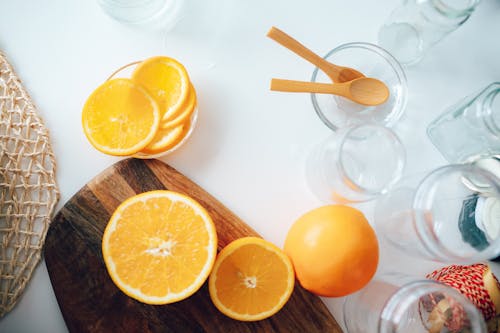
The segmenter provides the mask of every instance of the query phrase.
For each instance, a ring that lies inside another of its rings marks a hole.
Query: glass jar
[[[182,0],[98,0],[99,6],[111,17],[121,23],[145,28],[153,30],[167,29],[173,26],[178,19],[182,3]]]
[[[466,22],[481,0],[405,0],[401,6],[397,7],[379,30],[378,39],[378,43],[398,59],[398,61],[404,65],[410,65],[419,62],[426,51],[448,34],[453,31]]]
[[[404,333],[413,332],[417,333],[442,332],[487,332],[486,325],[480,312],[469,300],[453,288],[435,281],[422,279],[411,282],[407,282],[408,278],[403,278],[396,281],[387,282],[379,279],[373,280],[359,292],[346,297],[343,308],[344,322],[348,333]]]
[[[492,258],[500,254],[500,180],[485,167],[474,164],[462,164],[458,165],[449,165],[436,169],[423,178],[417,185],[410,184],[408,180],[403,180],[397,188],[378,200],[375,206],[375,228],[378,234],[399,250],[417,257],[444,262],[473,263]]]
[[[311,150],[306,161],[306,179],[310,189],[319,199],[326,203],[333,201],[342,203],[367,201],[388,192],[392,186],[398,182],[403,172],[406,157],[404,146],[396,134],[388,128],[377,124],[359,124],[355,126],[343,128],[334,133]]]
[[[385,83],[389,90],[389,99],[384,103],[374,106],[367,106],[359,104],[338,96],[327,94],[311,94],[311,100],[314,108],[321,121],[331,130],[336,131],[341,128],[369,122],[389,127],[393,126],[402,116],[407,103],[408,92],[406,75],[403,69],[396,59],[384,49],[373,44],[361,42],[355,42],[341,45],[333,49],[324,56],[325,60],[338,65],[354,68],[362,72],[365,76],[376,78]],[[329,82],[332,80],[322,71],[315,67],[311,80],[313,82]]]
[[[431,141],[446,159],[451,163],[461,163],[495,155],[500,155],[500,82],[496,82],[489,85],[480,92],[467,97],[449,108],[429,125],[427,129],[427,133]]]

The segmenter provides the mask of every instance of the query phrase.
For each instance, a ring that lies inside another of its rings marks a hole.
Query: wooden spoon
[[[378,79],[362,77],[348,82],[332,84],[278,79],[271,79],[271,90],[275,91],[292,92],[304,92],[315,93],[332,94],[344,97],[363,105],[372,106],[384,103],[389,98],[389,91],[386,85]]]
[[[272,27],[267,34],[267,36],[318,67],[320,69],[334,82],[346,82],[365,76],[355,69],[340,66],[330,63],[320,56],[316,54],[299,42],[284,32],[275,27]]]

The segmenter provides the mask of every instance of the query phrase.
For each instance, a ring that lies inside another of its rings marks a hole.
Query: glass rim
[[[500,123],[497,123],[494,118],[495,110],[500,116],[500,105],[497,110],[492,108],[493,104],[496,98],[500,99],[500,82],[493,82],[485,88],[483,92],[487,91],[491,89],[491,90],[484,99],[483,104],[482,113],[483,111],[483,120],[484,124],[488,129],[493,136],[500,138]],[[497,103],[500,103],[500,101],[497,100]],[[491,121],[488,121],[488,118],[490,118]]]
[[[469,0],[468,6],[464,8],[456,8],[451,6],[442,0],[432,0],[432,3],[435,9],[442,14],[450,18],[458,18],[467,17],[474,11],[476,6],[480,3],[481,0]]]
[[[401,84],[402,91],[399,106],[396,111],[392,110],[391,113],[395,113],[391,120],[384,125],[387,127],[391,127],[400,117],[407,104],[407,80],[406,75],[401,65],[397,59],[385,49],[378,45],[367,42],[350,42],[339,45],[327,52],[323,57],[326,61],[332,54],[345,49],[358,48],[367,50],[376,54],[385,60],[393,70]],[[311,100],[316,113],[323,123],[332,130],[336,131],[340,128],[327,119],[317,100],[315,93],[310,93]],[[317,77],[320,69],[316,66],[311,77],[311,82],[316,82]]]
[[[141,0],[137,3],[132,4],[124,2],[123,0],[98,0],[100,6],[114,19],[120,22],[127,24],[138,26],[146,25],[156,21],[161,18],[164,13],[171,9],[178,10],[178,0],[174,0],[166,1],[154,12],[154,14],[148,17],[136,18],[137,19],[128,18],[118,15],[113,10],[113,6],[122,9],[136,9],[146,5],[154,4],[154,0]]]
[[[345,131],[339,139],[340,143],[336,160],[337,167],[342,177],[348,180],[349,183],[353,185],[352,189],[358,192],[366,193],[368,196],[373,197],[386,193],[401,179],[406,163],[406,152],[403,144],[397,135],[390,129],[381,125],[372,123],[362,123],[346,128]],[[378,190],[370,189],[357,183],[354,179],[347,174],[346,168],[343,162],[342,154],[345,142],[351,133],[363,128],[371,128],[382,132],[395,143],[394,153],[398,155],[396,168],[393,173],[395,176],[386,184]]]
[[[497,194],[500,194],[500,185],[496,183],[496,179],[494,175],[487,171],[477,166],[466,164],[452,164],[440,167],[434,170],[427,175],[420,181],[414,194],[412,203],[413,217],[417,234],[426,250],[433,256],[440,261],[445,261],[454,260],[463,263],[471,263],[492,258],[499,254],[494,251],[495,248],[500,248],[500,237],[493,241],[491,241],[489,246],[485,250],[476,252],[478,253],[469,257],[456,254],[438,240],[431,224],[427,223],[425,212],[430,211],[430,202],[428,197],[431,192],[434,185],[438,182],[440,177],[455,172],[472,172],[480,174],[487,179],[494,185],[494,189]]]
[[[473,303],[459,292],[451,287],[430,279],[421,279],[406,284],[401,287],[393,294],[389,298],[386,302],[379,318],[377,327],[379,333],[392,333],[397,331],[395,324],[403,319],[406,312],[415,301],[419,301],[420,297],[433,293],[438,292],[448,295],[460,302],[468,315],[473,314],[473,318],[468,318],[474,332],[488,332],[482,315]],[[401,304],[403,309],[398,308]],[[393,320],[388,320],[389,317]]]

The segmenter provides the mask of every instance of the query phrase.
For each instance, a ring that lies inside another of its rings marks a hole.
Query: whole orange
[[[378,265],[379,253],[378,241],[375,232],[366,219],[362,212],[354,208],[343,205],[328,205],[309,211],[298,219],[289,230],[285,243],[284,250],[291,259],[295,270],[297,279],[304,288],[318,295],[332,297],[344,296],[359,290],[369,282],[375,273]]]

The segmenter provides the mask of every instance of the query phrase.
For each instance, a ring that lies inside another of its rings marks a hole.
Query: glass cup
[[[460,163],[487,157],[494,155],[500,155],[500,82],[496,82],[489,85],[481,91],[465,98],[449,108],[429,125],[427,129],[427,133],[431,141],[446,159],[451,163]]]
[[[366,76],[377,78],[385,83],[389,89],[390,95],[385,103],[375,106],[366,106],[355,103],[342,97],[326,94],[311,94],[311,98],[314,109],[324,124],[334,131],[340,128],[357,124],[370,122],[384,125],[390,127],[401,117],[407,102],[407,82],[405,74],[397,60],[385,50],[375,45],[368,43],[357,42],[344,44],[327,53],[324,58],[334,64],[353,68],[360,71]],[[330,78],[316,67],[313,73],[311,82],[331,82]]]
[[[425,52],[449,33],[455,30],[465,22],[470,16],[481,0],[405,0],[402,5],[396,8],[391,14],[379,31],[378,38],[378,43],[394,55],[402,65],[411,65],[416,63],[421,60]]]
[[[500,179],[486,169],[474,164],[462,164],[460,165],[448,165],[437,169],[428,174],[416,187],[406,183],[393,190],[386,196],[379,199],[375,206],[375,225],[377,232],[395,247],[411,255],[444,262],[471,263],[493,258],[500,254]]]
[[[163,29],[167,30],[173,26],[178,20],[183,2],[182,0],[97,0],[104,12],[117,21],[124,24],[155,30]]]
[[[150,159],[163,157],[172,153],[178,149],[188,140],[197,124],[198,114],[198,103],[196,102],[194,109],[190,116],[189,121],[185,121],[190,127],[181,135],[183,135],[182,139],[169,149],[157,154],[148,154],[140,152],[134,154],[132,157],[143,159]],[[108,77],[106,81],[116,78],[130,78],[136,66],[142,62],[140,61],[136,61],[125,65],[119,68]]]
[[[378,279],[373,280],[359,292],[346,297],[343,308],[344,323],[348,333],[408,333],[487,332],[487,328],[481,313],[469,300],[453,288],[435,281],[422,279],[407,283],[408,278],[404,278],[397,281],[388,282]]]
[[[362,124],[344,128],[332,134],[329,138],[312,149],[308,156],[306,163],[306,179],[311,190],[321,200],[325,202],[335,201],[346,203],[367,201],[387,192],[401,177],[405,163],[405,151],[403,145],[397,136],[392,130],[377,124]]]

